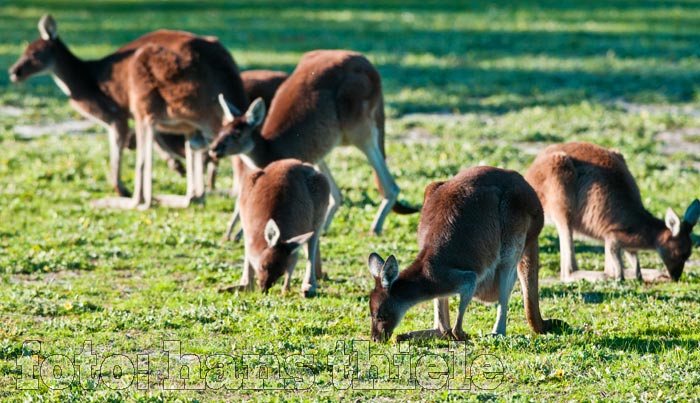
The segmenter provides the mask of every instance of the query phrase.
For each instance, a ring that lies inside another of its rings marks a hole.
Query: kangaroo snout
[[[218,147],[214,149],[210,149],[208,152],[209,157],[214,161],[212,162],[218,162],[218,161],[220,158],[220,152],[218,149]]]
[[[11,67],[8,71],[9,77],[11,82],[16,83],[21,81],[21,76],[22,70],[21,66],[16,65]]]

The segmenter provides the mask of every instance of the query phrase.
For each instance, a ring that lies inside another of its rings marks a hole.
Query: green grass
[[[279,296],[279,285],[267,296],[257,293],[222,295],[216,289],[239,280],[243,253],[242,244],[217,244],[234,203],[227,197],[212,195],[205,206],[179,210],[155,208],[145,212],[92,210],[88,200],[111,194],[106,179],[108,154],[106,134],[96,125],[86,136],[60,133],[25,140],[16,129],[18,125],[46,125],[80,117],[46,75],[15,86],[0,73],[0,375],[0,401],[321,401],[418,400],[487,401],[692,401],[700,394],[700,268],[694,255],[679,284],[542,284],[540,292],[544,316],[564,319],[573,329],[562,335],[534,336],[525,323],[520,290],[513,291],[506,338],[485,337],[495,321],[495,307],[472,303],[464,327],[470,334],[468,363],[481,354],[492,354],[492,368],[502,369],[501,383],[493,390],[383,390],[337,389],[327,357],[335,358],[336,343],[369,338],[368,292],[373,284],[364,261],[371,251],[396,255],[402,268],[415,257],[417,216],[389,216],[382,238],[366,234],[380,198],[371,181],[369,166],[357,150],[337,149],[328,160],[345,198],[331,229],[321,240],[323,264],[331,279],[320,282],[319,296],[306,301],[298,295],[303,257],[294,278],[292,295]],[[698,193],[700,157],[690,152],[662,156],[657,133],[698,128],[700,1],[472,1],[327,1],[319,2],[232,2],[42,1],[0,2],[0,66],[9,67],[36,36],[36,23],[43,12],[53,13],[63,39],[79,57],[97,58],[150,30],[166,27],[219,36],[243,69],[267,68],[291,71],[303,52],[317,48],[350,48],[366,53],[382,73],[388,116],[388,162],[408,203],[421,204],[424,186],[479,163],[525,171],[537,150],[554,141],[586,140],[623,151],[650,211],[660,217],[669,205],[680,213]],[[237,365],[255,366],[256,355],[274,354],[291,363],[297,354],[313,355],[298,391],[248,390],[163,391],[156,369],[164,369],[163,341],[181,340],[182,352],[206,356],[229,353]],[[150,355],[151,383],[145,391],[132,385],[116,392],[101,384],[95,392],[75,380],[60,390],[17,391],[17,365],[54,354],[77,355],[88,340],[97,355],[123,354],[135,363],[140,353]],[[558,276],[558,244],[555,231],[548,226],[541,235],[541,278]],[[432,326],[432,305],[427,303],[410,310],[397,333]],[[155,187],[158,193],[184,193],[185,183],[157,161]],[[578,243],[579,266],[593,270],[603,269],[602,248],[592,243]],[[412,360],[433,354],[450,357],[447,342],[410,346]],[[660,258],[650,251],[641,255],[642,267],[661,267]],[[124,168],[128,187],[133,181],[133,153],[128,152]],[[399,345],[371,346],[376,353],[399,354]],[[230,167],[223,166],[219,187],[230,187]],[[41,352],[22,342],[27,340],[41,340]],[[475,386],[491,382],[475,371]],[[698,136],[686,136],[686,142],[698,143]],[[624,103],[643,107],[626,109]]]

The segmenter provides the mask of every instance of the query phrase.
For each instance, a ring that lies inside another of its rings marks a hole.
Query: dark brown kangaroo
[[[498,311],[493,333],[505,335],[508,303],[516,278],[520,278],[527,320],[532,330],[537,333],[545,333],[565,325],[557,319],[543,320],[540,312],[538,290],[538,236],[543,226],[542,208],[535,192],[517,172],[489,167],[475,167],[463,171],[449,181],[432,183],[425,190],[423,211],[418,230],[419,253],[411,265],[399,273],[398,263],[392,254],[385,262],[376,252],[370,255],[368,265],[376,285],[370,296],[370,310],[372,318],[372,340],[383,341],[388,339],[408,309],[419,302],[435,298],[435,328],[411,332],[397,337],[402,340],[415,338],[438,337],[449,337],[463,340],[466,336],[462,328],[463,318],[467,306],[473,297],[485,302],[498,301]],[[459,293],[460,299],[458,314],[454,327],[450,328],[448,297]]]
[[[270,105],[273,97],[278,88],[281,84],[288,76],[286,72],[267,70],[249,70],[241,72],[240,76],[246,93],[249,99],[253,99],[262,98],[266,105]],[[185,138],[180,135],[175,135],[163,133],[159,133],[157,143],[170,152],[178,157],[185,158]],[[209,164],[208,179],[208,187],[213,190],[215,186],[217,164],[210,157],[206,159]],[[240,160],[239,156],[233,156],[232,161],[235,172],[244,172],[247,168]],[[232,192],[232,196],[238,196],[240,192],[240,181],[234,181]],[[230,237],[230,230],[226,238]],[[242,176],[237,174],[233,176]]]
[[[108,129],[110,142],[110,181],[120,197],[130,195],[122,184],[120,175],[122,151],[129,137],[128,120],[131,115],[135,117],[137,139],[136,190],[133,200],[107,200],[97,205],[114,205],[118,207],[134,207],[144,200],[143,207],[151,204],[151,155],[155,129],[186,135],[199,131],[202,135],[193,137],[192,147],[204,147],[222,125],[222,112],[217,106],[217,94],[222,93],[241,110],[247,108],[248,101],[235,63],[226,49],[213,37],[201,37],[185,32],[160,30],[147,34],[125,45],[114,53],[98,60],[82,61],[72,54],[58,36],[56,23],[48,14],[39,21],[40,38],[29,45],[20,59],[10,70],[11,81],[22,81],[33,75],[44,72],[50,73],[58,85],[70,98],[71,105],[81,113],[98,121]],[[191,150],[188,165],[188,197],[197,196],[203,192],[203,178],[193,178],[202,170],[193,159],[201,160],[201,153]]]
[[[259,286],[265,292],[285,273],[283,292],[289,291],[291,278],[297,259],[297,253],[299,246],[306,245],[308,261],[301,293],[307,297],[314,296],[316,289],[316,279],[322,275],[319,240],[329,200],[329,183],[325,176],[315,170],[313,166],[294,159],[286,159],[273,162],[263,169],[253,171],[244,177],[240,199],[240,211],[245,240],[245,251],[244,272],[240,287],[247,289],[252,288],[254,276],[257,272]]]

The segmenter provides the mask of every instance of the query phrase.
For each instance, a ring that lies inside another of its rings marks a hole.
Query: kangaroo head
[[[682,274],[685,263],[691,254],[692,248],[692,244],[691,233],[700,216],[700,202],[696,199],[689,205],[682,221],[671,208],[666,211],[665,222],[668,229],[661,236],[657,249],[667,271],[669,275],[674,281],[678,281]]]
[[[373,341],[378,342],[382,342],[387,341],[402,318],[405,310],[401,308],[399,302],[391,296],[390,291],[392,285],[397,278],[399,271],[398,264],[394,256],[390,255],[385,262],[377,253],[372,253],[369,257],[368,264],[369,270],[375,281],[375,287],[370,295],[370,310],[372,323],[371,328],[371,336]]]
[[[295,266],[297,259],[297,252],[300,246],[306,243],[314,232],[310,232],[296,236],[284,241],[280,239],[280,232],[279,228],[274,220],[270,219],[267,223],[264,232],[264,236],[267,246],[261,254],[258,272],[258,285],[263,292],[267,292],[278,279],[285,273],[291,270]]]
[[[40,20],[38,26],[40,34],[40,38],[28,45],[24,52],[17,62],[9,69],[10,78],[12,82],[20,82],[25,80],[32,76],[53,68],[56,57],[57,48],[64,48],[58,37],[56,21],[49,15],[44,15]]]
[[[209,153],[212,158],[217,159],[237,154],[244,154],[250,152],[255,145],[253,137],[254,131],[258,130],[264,120],[266,112],[266,108],[262,98],[258,98],[251,103],[245,114],[241,114],[240,111],[226,101],[221,93],[219,99],[220,105],[223,111],[225,123],[220,130],[217,137],[211,145]]]

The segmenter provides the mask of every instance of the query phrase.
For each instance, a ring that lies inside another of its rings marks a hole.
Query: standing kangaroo
[[[329,183],[325,176],[315,170],[313,166],[294,159],[286,159],[273,162],[263,169],[252,171],[243,180],[240,201],[240,212],[242,224],[244,229],[245,253],[243,276],[239,288],[251,289],[256,272],[258,276],[258,285],[265,293],[285,273],[283,292],[290,290],[290,281],[297,259],[297,251],[300,246],[305,245],[308,261],[301,293],[307,297],[314,296],[316,289],[316,279],[322,275],[319,239],[329,201]]]
[[[270,104],[275,93],[281,84],[288,77],[287,73],[281,71],[263,70],[248,70],[240,73],[244,89],[249,99],[253,99],[262,98],[266,106]],[[185,137],[163,133],[159,133],[157,143],[177,157],[185,157]],[[209,189],[213,190],[215,187],[217,164],[208,157],[208,183]],[[234,170],[242,173],[233,175],[240,178],[247,169],[245,164],[241,162],[239,157],[235,156],[232,159]],[[240,181],[235,181],[231,192],[232,196],[237,196],[240,192]],[[174,163],[180,163],[176,158]],[[175,165],[173,169],[179,171]],[[169,165],[172,163],[168,161]]]
[[[286,72],[269,70],[247,70],[240,73],[244,88],[250,100],[262,98],[266,106],[270,105],[275,94],[281,85],[289,76]]]
[[[411,265],[400,273],[397,262],[393,255],[385,261],[375,253],[370,254],[368,265],[376,285],[370,296],[370,309],[372,320],[372,340],[386,342],[409,308],[422,301],[435,299],[435,329],[417,331],[398,336],[402,340],[415,338],[438,337],[450,337],[462,340],[466,337],[462,327],[463,317],[467,306],[473,297],[485,302],[498,301],[498,312],[493,332],[505,336],[508,302],[517,276],[521,283],[527,320],[532,330],[537,333],[546,333],[564,324],[556,319],[543,320],[540,313],[538,290],[538,236],[544,223],[542,208],[535,192],[517,172],[489,167],[475,167],[463,171],[449,181],[431,183],[425,190],[423,210],[418,229],[418,240],[420,251]],[[450,329],[448,296],[459,293],[460,299],[458,314],[454,327]]]
[[[134,200],[106,199],[97,205],[134,208],[141,202],[144,208],[151,204],[152,145],[155,130],[189,135],[197,131],[201,132],[187,148],[188,197],[184,202],[203,193],[202,153],[191,149],[204,147],[222,125],[222,111],[216,107],[218,94],[223,92],[237,108],[246,109],[248,101],[235,63],[226,49],[214,37],[201,37],[185,32],[160,30],[145,35],[125,45],[115,52],[99,60],[83,61],[72,54],[58,36],[57,25],[52,16],[46,15],[39,22],[40,38],[29,45],[20,59],[10,70],[11,81],[22,81],[33,75],[44,72],[50,73],[59,87],[69,96],[71,105],[85,116],[95,119],[108,129],[110,149],[110,180],[118,195],[125,197],[129,195],[121,180],[121,167],[122,151],[129,138],[128,118],[135,117],[137,155]],[[182,205],[182,199],[177,199],[173,205]]]
[[[621,154],[590,143],[572,142],[552,145],[543,150],[537,157],[526,173],[526,178],[536,191],[542,203],[546,216],[554,222],[559,236],[562,282],[585,278],[592,280],[611,278],[625,280],[621,253],[623,249],[637,278],[642,281],[642,273],[637,256],[639,250],[654,249],[658,252],[670,277],[675,281],[681,277],[685,263],[691,253],[692,242],[690,234],[700,215],[700,202],[696,199],[688,207],[682,222],[670,207],[666,213],[665,222],[656,218],[644,208],[639,190]],[[605,242],[605,269],[603,277],[594,272],[578,272],[574,251],[573,238],[575,233]]]
[[[397,202],[399,190],[385,162],[384,143],[384,114],[380,74],[371,63],[359,53],[341,50],[316,50],[305,54],[292,74],[282,84],[273,98],[269,113],[262,128],[258,130],[255,123],[260,124],[266,113],[263,102],[253,102],[245,116],[224,127],[210,149],[210,155],[217,159],[228,155],[241,154],[249,167],[263,167],[276,160],[287,158],[295,158],[315,164],[330,180],[332,197],[325,225],[327,229],[340,204],[341,193],[323,159],[338,145],[354,145],[364,153],[375,171],[375,179],[384,197],[370,229],[376,234],[380,234],[386,216],[391,209],[403,215],[419,211]],[[237,219],[235,211],[231,223]],[[249,116],[255,124],[248,121]]]

